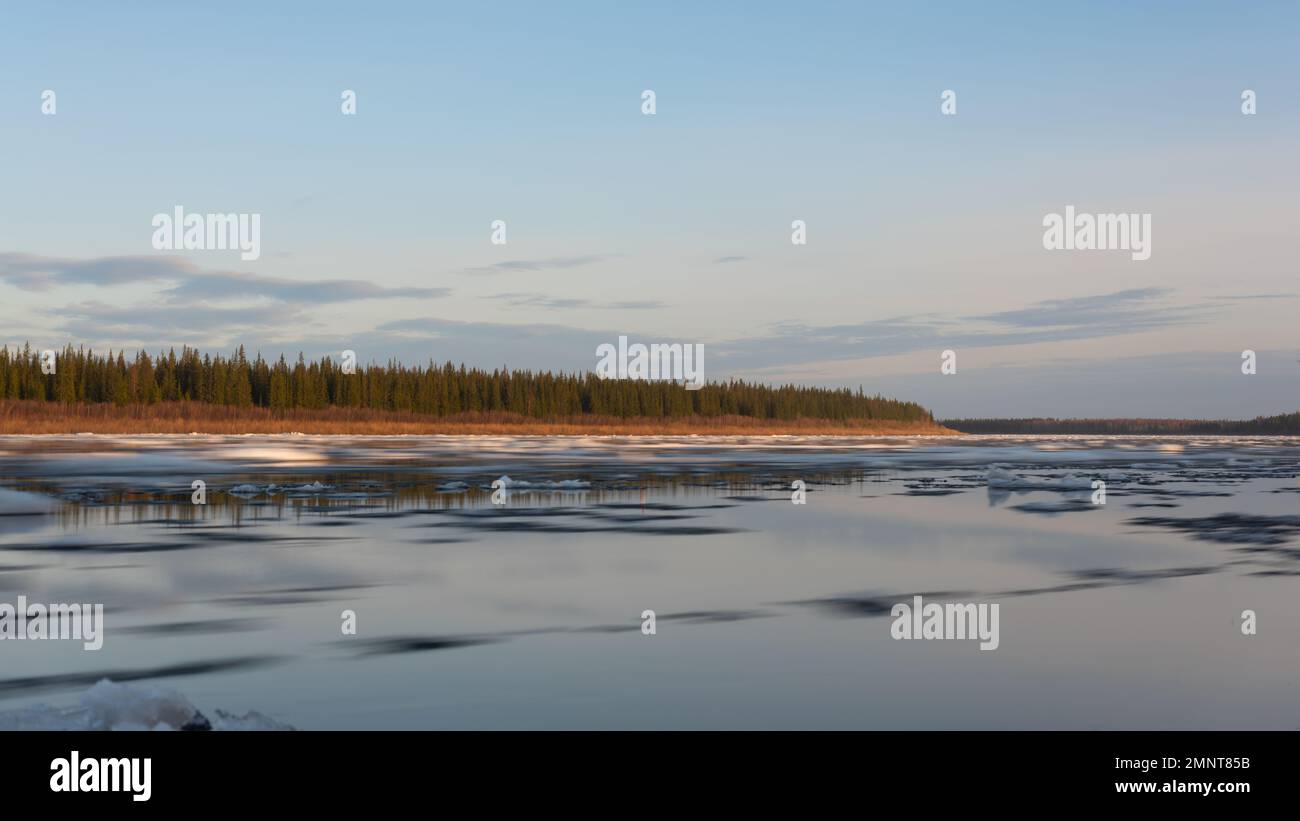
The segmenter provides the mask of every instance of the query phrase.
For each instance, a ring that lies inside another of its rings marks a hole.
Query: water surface
[[[78,642],[0,641],[0,726],[20,724],[38,704],[70,705],[100,678],[173,688],[204,710],[250,711],[297,728],[1295,728],[1300,725],[1296,628],[1300,623],[1300,440],[1292,438],[1008,437],[865,439],[826,437],[562,437],[68,436],[0,438],[0,601],[103,602],[107,624],[103,650],[87,653]],[[919,592],[931,600],[998,602],[1001,646],[983,653],[974,641],[893,641],[888,609]],[[1242,635],[1241,612],[1257,613],[1258,635]],[[508,495],[494,505],[492,481],[508,475]],[[1106,481],[1106,504],[1092,504],[1092,479]],[[790,503],[794,480],[807,484],[806,505]],[[206,505],[191,504],[193,481],[206,482]],[[640,630],[644,610],[656,611],[656,635]],[[357,635],[342,635],[345,610],[356,613]]]

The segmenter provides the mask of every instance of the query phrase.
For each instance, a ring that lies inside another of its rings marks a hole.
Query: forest
[[[272,362],[257,354],[250,360],[242,346],[228,357],[206,354],[189,347],[152,356],[141,350],[129,358],[123,351],[96,353],[69,345],[55,355],[53,373],[43,373],[40,352],[25,344],[20,350],[0,346],[0,400],[85,405],[143,406],[181,402],[233,408],[263,408],[272,412],[340,408],[409,413],[438,417],[499,412],[537,420],[580,417],[672,419],[728,417],[786,421],[809,419],[843,421],[874,420],[933,424],[933,415],[919,404],[868,395],[862,390],[766,385],[736,380],[709,383],[695,391],[675,382],[600,378],[596,374],[500,369],[489,371],[448,363],[413,367],[397,362],[357,364],[352,374],[328,357],[308,362],[301,353],[290,363],[282,354]]]

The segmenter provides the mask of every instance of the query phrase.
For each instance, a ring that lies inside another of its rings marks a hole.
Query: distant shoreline
[[[279,412],[264,408],[238,408],[189,402],[175,402],[151,404],[66,404],[46,402],[0,401],[0,435],[137,434],[200,434],[225,435],[301,433],[307,435],[529,435],[581,436],[586,435],[731,435],[956,436],[958,432],[928,421],[801,419],[786,421],[739,416],[664,418],[589,416],[576,416],[539,419],[501,412],[464,413],[446,417],[355,408],[290,409]]]
[[[1247,420],[1219,420],[1152,418],[1001,418],[940,420],[938,423],[968,434],[1040,435],[1120,435],[1201,436],[1300,436],[1300,412],[1270,416],[1262,416]]]
[[[591,414],[540,419],[507,412],[468,412],[442,417],[418,413],[342,407],[274,410],[260,407],[236,407],[184,401],[147,404],[72,403],[0,399],[0,435],[143,434],[275,435],[280,434],[381,436],[386,435],[652,436],[698,435],[729,436],[801,435],[808,436],[940,436],[987,435],[1094,436],[1106,435],[1153,436],[1300,436],[1300,413],[1241,420],[1142,419],[1058,419],[1054,418],[919,420],[797,418],[793,420],[762,419],[748,416],[622,417]]]

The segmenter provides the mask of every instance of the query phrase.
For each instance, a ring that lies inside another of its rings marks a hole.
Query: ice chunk
[[[251,711],[241,716],[236,716],[219,709],[215,711],[216,719],[213,725],[213,730],[224,731],[277,731],[294,730],[292,726],[271,719],[255,711]]]
[[[132,685],[117,683],[103,678],[80,697],[80,703],[87,713],[86,730],[124,730],[128,729],[167,730],[182,728],[203,717],[198,709],[177,691],[148,685]]]
[[[1066,474],[1060,477],[1027,477],[1018,475],[1000,464],[994,464],[989,467],[987,474],[987,484],[991,488],[1026,490],[1056,490],[1063,491],[1092,489],[1092,481],[1089,477],[1072,474]]]
[[[257,712],[236,716],[221,710],[215,712],[216,720],[212,723],[182,694],[172,689],[147,685],[122,684],[104,678],[83,694],[77,707],[58,708],[47,705],[39,705],[0,713],[0,730],[83,730],[106,731],[129,730],[216,730],[237,731],[260,730],[293,730],[291,726],[273,720]]]
[[[494,481],[494,485],[499,482],[501,487],[512,489],[547,490],[577,490],[590,488],[590,482],[576,479],[554,480],[513,480],[507,474]]]

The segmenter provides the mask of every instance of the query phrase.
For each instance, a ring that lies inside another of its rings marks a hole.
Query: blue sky
[[[617,338],[705,343],[707,376],[863,386],[924,401],[940,415],[1087,415],[1250,416],[1299,408],[1294,249],[1300,123],[1300,5],[1201,3],[503,3],[483,4],[67,4],[5,9],[0,41],[0,342],[226,349],[242,342],[271,354],[358,352],[363,359],[459,360],[485,366],[591,369],[596,345]],[[1070,204],[1089,212],[1152,214],[1153,258],[1137,263],[1121,252],[1045,252],[1040,220]],[[179,204],[189,211],[261,214],[262,257],[246,262],[230,251],[155,251],[150,218]],[[1240,375],[1240,350],[1260,351],[1259,374]],[[958,374],[939,375],[939,352],[958,350]],[[957,91],[957,116],[939,114],[942,90]],[[341,90],[357,91],[357,115],[339,113]],[[808,245],[789,243],[793,219],[807,221]],[[506,220],[508,244],[491,245],[489,224]],[[1257,92],[1258,114],[1240,113],[1241,90]],[[656,91],[657,114],[641,114],[641,90]],[[57,92],[57,114],[41,114],[42,90]]]

